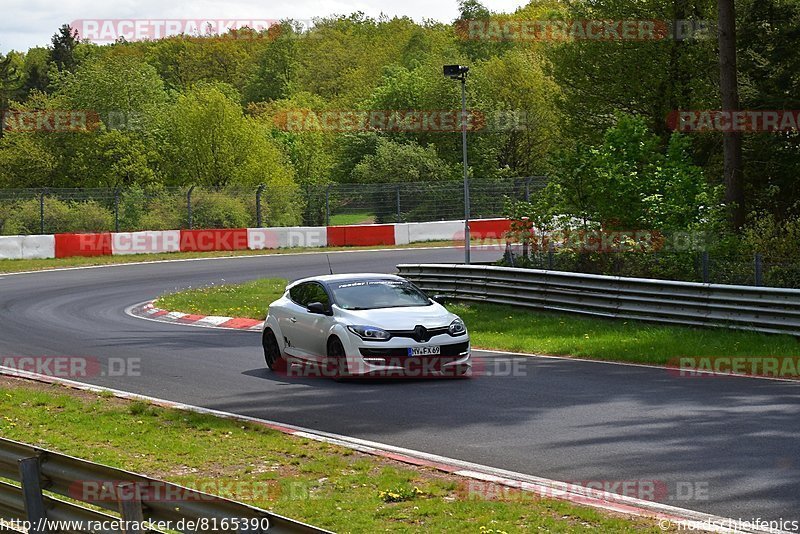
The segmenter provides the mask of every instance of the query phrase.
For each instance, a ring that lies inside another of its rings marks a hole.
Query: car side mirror
[[[438,294],[437,294],[430,297],[434,302],[444,305],[448,299],[448,297],[444,295]]]
[[[313,302],[307,305],[307,310],[311,313],[326,315],[332,315],[332,311],[330,307],[320,302]]]

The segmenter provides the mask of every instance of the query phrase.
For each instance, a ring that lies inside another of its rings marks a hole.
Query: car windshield
[[[382,308],[426,306],[433,304],[421,291],[408,282],[400,280],[351,280],[332,283],[331,287],[336,303],[340,308],[348,310],[361,310]]]

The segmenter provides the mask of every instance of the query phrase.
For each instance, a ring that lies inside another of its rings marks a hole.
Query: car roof
[[[322,275],[304,278],[294,281],[287,286],[287,289],[304,282],[316,281],[325,284],[338,281],[365,280],[371,279],[398,280],[405,280],[397,275],[381,273],[348,273],[346,274]]]

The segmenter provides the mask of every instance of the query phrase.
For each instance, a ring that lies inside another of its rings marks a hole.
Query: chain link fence
[[[79,232],[157,230],[191,228],[231,228],[306,225],[310,226],[408,222],[460,219],[464,218],[464,191],[462,181],[417,183],[329,184],[282,190],[269,190],[264,187],[211,189],[199,187],[179,188],[175,187],[111,189],[0,189],[0,235],[22,235]],[[470,184],[471,218],[501,217],[508,200],[526,200],[546,185],[545,177],[524,177],[504,180],[472,180]]]

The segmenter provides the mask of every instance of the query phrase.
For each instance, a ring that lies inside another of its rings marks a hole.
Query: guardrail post
[[[188,228],[191,230],[193,226],[192,207],[191,199],[193,191],[195,187],[193,184],[189,189],[187,193],[187,208]]]
[[[505,253],[504,254],[506,263],[508,263],[511,267],[515,267],[514,261],[514,257],[513,252],[511,248],[511,244],[507,242],[506,245]]]
[[[24,505],[27,520],[30,522],[29,534],[47,534],[48,531],[45,524],[46,518],[46,514],[41,486],[40,471],[40,460],[38,456],[19,460],[19,469],[22,486]]]
[[[123,482],[116,485],[116,494],[118,497],[118,505],[122,521],[121,530],[123,534],[140,534],[145,531],[141,528],[144,520],[139,486],[135,483],[131,482]]]
[[[257,227],[260,228],[262,227],[262,213],[261,200],[263,192],[265,188],[265,184],[260,184],[257,189],[256,194],[256,209]]]
[[[754,258],[754,268],[755,274],[754,278],[755,286],[763,286],[763,257],[761,253],[755,253]]]

